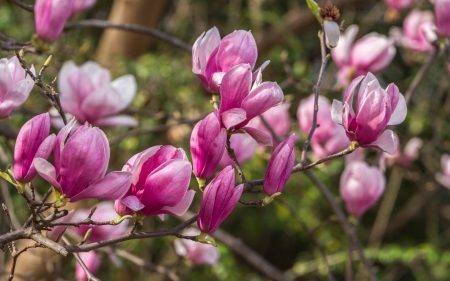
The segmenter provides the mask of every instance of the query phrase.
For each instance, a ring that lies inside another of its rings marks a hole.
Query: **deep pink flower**
[[[253,137],[259,144],[267,146],[272,144],[270,135],[260,130],[250,127],[246,127],[250,120],[265,112],[271,108],[281,103],[283,99],[283,92],[277,83],[273,82],[267,82],[261,83],[262,76],[260,71],[252,88],[252,74],[249,64],[240,64],[230,69],[224,76],[222,81],[222,85],[220,89],[221,101],[219,112],[222,124],[227,130],[236,130],[241,129]]]
[[[72,62],[66,62],[61,69],[58,76],[58,84],[61,97],[61,103],[65,112],[72,114],[82,125],[86,122],[98,126],[113,126],[117,125],[128,126],[137,126],[137,121],[129,115],[115,115],[119,112],[128,107],[133,100],[137,90],[136,82],[133,75],[124,75],[112,81],[109,71],[103,68],[95,62],[87,62],[79,67]]]
[[[362,216],[365,212],[377,202],[383,193],[385,188],[385,178],[378,168],[374,167],[370,167],[367,163],[357,161],[349,164],[342,173],[340,181],[340,189],[341,197],[345,202],[347,210],[349,213],[358,217]]]
[[[174,243],[174,247],[177,254],[184,257],[194,265],[200,265],[204,264],[209,265],[213,265],[217,263],[219,256],[219,252],[217,248],[211,245],[197,242],[187,239],[175,239]],[[195,228],[191,227],[183,230],[183,235],[194,236],[199,235],[200,231]]]
[[[438,34],[444,37],[450,37],[450,19],[449,15],[450,7],[450,0],[434,0],[434,9],[436,17],[436,26]]]
[[[389,8],[399,11],[407,9],[416,1],[414,0],[385,0],[385,1]]]
[[[337,76],[338,82],[343,85],[348,85],[352,78],[361,75],[365,75],[369,72],[376,73],[380,72],[390,64],[395,55],[396,51],[393,40],[389,39],[385,36],[377,33],[371,33],[358,40],[354,45],[353,43],[359,28],[355,25],[350,25],[344,33],[342,33],[337,47],[331,50],[333,61],[338,65],[339,69]]]
[[[311,146],[315,155],[320,159],[343,150],[350,145],[350,141],[348,139],[342,126],[340,126],[333,121],[331,115],[331,106],[329,100],[323,96],[319,96],[318,103],[317,124],[321,125],[315,130],[311,140]],[[306,135],[308,135],[311,129],[313,123],[314,105],[314,101],[315,95],[313,94],[307,98],[302,100],[299,105],[297,112],[297,117],[301,131]]]
[[[34,7],[35,22],[35,26],[36,32],[40,39],[48,42],[52,42],[59,38],[63,30],[65,23],[72,14],[72,7],[74,0],[36,0]]]
[[[79,255],[83,262],[91,273],[94,274],[97,272],[101,264],[101,260],[99,256],[97,255],[95,251],[91,251],[87,252],[80,252]],[[86,281],[89,279],[88,278],[85,272],[78,262],[76,263],[76,267],[75,276],[77,281]]]
[[[332,117],[335,122],[343,126],[350,141],[357,141],[361,147],[376,147],[393,155],[397,149],[396,140],[392,131],[390,130],[383,131],[387,125],[394,125],[402,123],[406,117],[407,111],[406,103],[404,98],[395,84],[391,83],[385,90],[381,88],[376,78],[373,74],[369,73],[365,76],[359,76],[352,81],[345,93],[343,102],[333,100],[332,111]],[[359,90],[356,97],[356,112],[353,108],[353,102],[356,90],[359,85]]]
[[[0,119],[10,116],[14,109],[20,106],[25,102],[34,86],[34,83],[31,77],[25,74],[24,70],[21,66],[16,56],[9,59],[4,58],[0,59]],[[34,66],[32,66],[30,70],[35,74]]]
[[[207,91],[218,94],[221,83],[223,77],[226,72],[233,67],[240,64],[249,64],[251,69],[254,68],[257,58],[257,50],[256,43],[250,31],[249,32],[241,30],[236,31],[226,36],[221,41],[219,32],[215,26],[205,33],[202,33],[195,43],[192,49],[192,70],[201,80]],[[269,61],[266,61],[260,68],[262,71]],[[257,72],[255,70],[255,78]]]
[[[185,153],[182,149],[169,146],[155,146],[133,156],[128,161],[122,170],[132,173],[132,181],[128,191],[122,199],[115,201],[115,206],[116,212],[120,215],[130,215],[136,212],[148,216],[170,214],[179,216],[185,213],[192,202],[196,191],[188,190],[192,169],[191,165],[188,161]]]
[[[403,23],[403,32],[402,45],[407,48],[417,52],[430,52],[434,50],[434,46],[429,42],[430,36],[435,36],[433,31],[434,23],[434,18],[433,14],[429,11],[422,11],[415,9],[406,17]]]
[[[242,164],[252,158],[256,150],[257,144],[253,138],[246,134],[233,134],[230,138],[230,145],[234,152],[239,163]],[[219,168],[222,169],[229,165],[234,166],[234,163],[230,157],[229,156],[226,150],[226,148],[218,165]]]
[[[240,184],[235,189],[235,170],[230,166],[228,166],[219,173],[217,177],[212,180],[205,189],[203,193],[203,197],[197,223],[201,231],[205,233],[211,234],[215,232],[223,221],[225,220],[234,208],[242,195],[244,185]]]
[[[48,113],[44,113],[34,117],[25,123],[22,127],[17,138],[14,151],[14,176],[17,181],[22,182],[30,182],[35,177],[37,172],[33,164],[33,160],[37,157],[47,159],[52,151],[56,138],[55,134],[49,135],[50,129],[50,117]]]
[[[265,175],[263,185],[263,189],[265,193],[269,196],[271,196],[282,191],[291,174],[294,165],[295,159],[294,145],[295,141],[295,134],[293,134],[282,143],[277,146],[272,155],[269,161]]]
[[[190,147],[193,163],[193,172],[196,177],[200,179],[208,179],[213,175],[218,164],[224,153],[227,135],[225,129],[221,127],[220,121],[218,119],[215,112],[213,112],[197,123],[192,132],[190,142]]]
[[[72,8],[72,15],[89,9],[95,5],[96,1],[97,0],[74,0]]]
[[[99,128],[91,127],[87,124],[79,127],[69,134],[76,122],[73,118],[57,135],[53,150],[54,162],[54,166],[46,160],[42,158],[38,158],[34,159],[34,165],[37,171],[41,176],[61,193],[72,202],[87,198],[97,198],[113,200],[120,198],[127,192],[131,176],[130,172],[112,172],[105,176],[108,165],[110,154],[109,144],[105,134]]]
[[[267,122],[275,132],[280,137],[286,138],[290,128],[290,122],[289,109],[291,105],[290,103],[283,103],[279,105],[271,108],[262,114],[261,115]],[[259,130],[263,131],[272,136],[272,142],[274,146],[278,145],[278,141],[276,139],[271,133],[269,129],[264,125],[260,117],[254,117],[248,124],[248,126]]]

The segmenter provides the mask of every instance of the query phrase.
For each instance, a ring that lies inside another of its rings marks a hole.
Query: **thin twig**
[[[185,51],[190,53],[193,49],[189,45],[177,38],[169,35],[163,32],[156,29],[136,24],[126,23],[115,23],[103,20],[93,19],[88,20],[84,20],[76,22],[70,23],[66,23],[65,30],[74,28],[87,27],[91,27],[105,29],[111,28],[115,29],[119,29],[129,31],[150,35],[163,40],[175,46],[180,48]]]
[[[241,183],[246,183],[245,175],[244,174],[240,164],[236,156],[234,151],[231,147],[230,141],[231,135],[232,134],[227,134],[226,145],[226,149],[229,156],[232,160],[238,172],[238,174],[241,180]]]
[[[12,262],[10,274],[8,280],[9,281],[13,280],[15,275],[15,269],[17,262],[17,260],[21,254],[27,251],[28,249],[33,248],[41,247],[42,246],[38,243],[35,243],[37,244],[27,246],[21,250],[19,251],[16,250],[13,254],[12,257]]]
[[[34,13],[34,5],[28,5],[17,0],[7,0],[7,1],[16,5],[24,10],[29,12]]]
[[[166,275],[170,280],[175,281],[179,281],[181,280],[176,273],[165,267],[160,265],[155,265],[148,262],[124,250],[118,249],[116,249],[115,252],[117,255],[139,266],[140,267],[152,272],[157,272]]]
[[[317,83],[314,88],[315,88],[314,107],[314,111],[312,125],[306,141],[305,142],[302,149],[301,162],[302,166],[306,164],[306,154],[313,135],[316,129],[319,125],[317,123],[317,116],[319,108],[318,101],[322,82],[325,70],[329,57],[326,53],[325,38],[325,33],[322,29],[319,33],[320,42],[321,50],[322,62],[318,78]]]
[[[81,266],[86,275],[88,279],[88,281],[100,281],[100,279],[96,278],[90,271],[87,267],[84,262],[81,258],[78,253],[72,253],[80,266]],[[69,241],[66,237],[63,236],[62,239],[66,245],[71,245]]]
[[[430,53],[426,61],[421,67],[415,76],[412,82],[407,90],[405,94],[405,100],[408,105],[410,99],[417,88],[419,84],[424,77],[429,68],[436,57],[437,56],[437,52],[435,51],[431,53]]]

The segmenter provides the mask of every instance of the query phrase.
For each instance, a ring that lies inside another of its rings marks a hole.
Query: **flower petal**
[[[253,139],[255,139],[258,144],[264,146],[271,146],[273,145],[271,136],[265,132],[251,127],[243,127],[242,129],[246,131]]]
[[[221,120],[226,129],[229,129],[243,122],[247,119],[246,111],[240,108],[233,108],[221,113]]]
[[[55,167],[48,162],[47,160],[40,158],[35,158],[33,162],[35,168],[41,177],[45,179],[48,182],[54,187],[58,189],[61,193],[62,192],[60,184],[57,182],[56,178],[56,174]]]
[[[382,150],[391,155],[394,155],[397,149],[397,142],[395,137],[393,131],[390,130],[386,130],[379,136],[377,140],[370,144],[362,146],[365,147],[374,147]]]

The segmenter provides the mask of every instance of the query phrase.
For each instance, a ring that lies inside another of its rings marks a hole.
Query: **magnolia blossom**
[[[283,103],[279,105],[271,108],[262,114],[261,115],[274,131],[277,135],[284,138],[287,137],[290,127],[290,122],[289,109],[291,105],[290,103]],[[279,142],[276,139],[272,134],[268,128],[264,125],[260,117],[255,117],[247,124],[251,127],[263,131],[272,136],[272,143],[277,146]]]
[[[17,181],[22,182],[30,182],[36,176],[37,172],[33,164],[33,160],[36,158],[42,158],[47,159],[51,153],[55,142],[56,136],[53,134],[49,136],[50,128],[50,117],[48,113],[44,113],[34,117],[25,123],[20,130],[16,142],[14,152],[14,176]]]
[[[120,215],[131,215],[135,212],[147,216],[152,216],[159,215],[162,219],[164,214],[170,214],[179,216],[184,214],[187,210],[192,202],[196,191],[188,190],[192,169],[191,165],[188,161],[185,153],[182,149],[169,146],[155,146],[135,155],[129,159],[122,170],[132,173],[132,180],[127,193],[119,200],[115,201],[115,210]]]
[[[450,0],[434,0],[434,9],[436,17],[436,23],[437,33],[441,36],[446,37],[450,37],[450,19],[449,15],[450,7]]]
[[[389,8],[399,11],[407,9],[416,1],[414,0],[385,0],[385,1]]]
[[[349,164],[342,173],[340,181],[340,189],[341,197],[345,202],[347,210],[349,213],[358,217],[362,216],[365,212],[377,202],[383,193],[385,188],[385,177],[377,167],[371,167],[366,163],[357,161]]]
[[[239,163],[242,164],[246,162],[252,158],[255,152],[257,145],[256,141],[247,134],[233,134],[230,138],[230,145],[234,152]],[[218,167],[222,169],[229,165],[234,166],[234,162],[229,156],[226,150],[225,150],[219,163]]]
[[[393,40],[377,33],[371,33],[358,40],[354,45],[353,43],[359,28],[355,25],[350,25],[345,32],[346,33],[341,34],[339,45],[335,48],[331,50],[333,61],[339,66],[339,71],[337,74],[337,79],[340,84],[344,85],[348,85],[352,78],[361,75],[365,75],[369,72],[376,73],[380,72],[390,64],[395,55],[396,51]]]
[[[348,147],[350,143],[345,133],[344,128],[333,121],[331,117],[331,106],[329,100],[323,96],[319,96],[318,103],[317,124],[319,124],[314,133],[311,139],[311,146],[315,155],[319,158],[323,158],[330,155],[338,152]],[[313,124],[314,104],[315,95],[313,94],[307,98],[302,100],[299,105],[297,112],[297,119],[301,130],[307,135],[310,131]]]
[[[359,76],[352,81],[345,93],[343,102],[333,100],[332,111],[332,120],[343,126],[350,141],[357,141],[361,147],[373,147],[378,148],[392,155],[396,152],[397,148],[396,140],[392,131],[390,130],[383,131],[387,125],[394,125],[402,123],[406,117],[407,111],[406,103],[404,98],[395,84],[391,83],[385,90],[381,88],[377,79],[371,72],[364,76]],[[356,111],[353,107],[354,96],[358,86],[360,86],[355,99],[356,105]]]
[[[200,230],[204,233],[212,234],[217,230],[220,225],[228,216],[234,208],[242,195],[244,185],[240,184],[235,189],[235,170],[230,166],[228,166],[220,172],[217,177],[212,180],[205,189],[203,193],[203,197],[197,223]]]
[[[222,85],[220,89],[221,99],[221,105],[218,113],[220,117],[222,125],[228,130],[237,130],[241,129],[253,137],[259,144],[267,146],[272,145],[271,137],[263,131],[250,127],[246,126],[251,119],[265,112],[269,109],[281,103],[283,99],[283,92],[277,83],[273,82],[267,82],[261,83],[262,75],[260,71],[252,88],[252,75],[250,65],[246,64],[240,64],[230,69],[224,76],[222,81]]]
[[[31,77],[25,74],[24,70],[21,66],[17,57],[15,56],[9,59],[4,58],[0,59],[0,119],[10,116],[14,109],[20,106],[25,102],[34,86],[34,83]],[[34,66],[30,69],[33,74],[35,73]]]
[[[201,80],[207,91],[218,94],[221,83],[223,77],[228,70],[239,64],[249,64],[251,70],[254,68],[257,58],[257,48],[256,43],[250,31],[237,30],[226,36],[221,40],[218,28],[214,27],[202,34],[195,42],[192,49],[192,70]],[[270,61],[266,61],[260,68],[262,71]],[[256,77],[257,70],[254,75]]]
[[[65,112],[72,114],[82,124],[86,122],[98,126],[113,126],[117,125],[128,126],[137,126],[137,121],[129,115],[115,115],[119,112],[128,107],[135,97],[137,89],[136,82],[133,75],[124,75],[112,81],[109,71],[101,67],[97,63],[90,61],[79,67],[72,62],[66,62],[61,69],[58,76],[58,81],[59,91],[61,95],[61,103]]]
[[[295,141],[295,134],[293,134],[282,143],[277,146],[272,155],[269,161],[265,175],[263,185],[263,189],[265,193],[269,196],[271,196],[282,191],[292,172],[292,169],[294,165],[295,159],[294,145]]]
[[[35,26],[36,32],[40,39],[48,42],[52,42],[59,38],[63,30],[65,23],[72,14],[72,9],[73,3],[77,0],[36,0],[34,7],[35,22]]]
[[[442,173],[437,173],[436,175],[436,179],[444,186],[450,189],[450,156],[449,154],[445,154],[441,156],[441,163]]]
[[[108,141],[105,134],[99,128],[91,127],[86,124],[77,128],[72,133],[71,131],[77,120],[72,119],[57,135],[53,150],[54,166],[46,160],[42,158],[34,158],[34,165],[38,173],[48,182],[60,192],[62,198],[69,198],[72,203],[87,198],[97,198],[113,200],[120,198],[127,192],[131,177],[131,173],[127,172],[112,172],[105,176],[110,156],[110,150]]]
[[[417,52],[430,52],[434,50],[434,46],[430,42],[430,38],[437,36],[433,33],[434,22],[434,18],[433,14],[429,11],[422,11],[415,9],[406,17],[403,23],[403,30],[402,45],[407,48]]]
[[[219,252],[217,248],[211,245],[197,242],[187,239],[175,239],[174,243],[174,247],[177,254],[184,257],[194,265],[200,265],[204,264],[209,265],[213,265],[217,263],[219,256]],[[192,236],[200,235],[200,231],[195,228],[191,227],[183,230],[183,235]]]
[[[195,176],[200,179],[207,179],[212,176],[224,152],[227,135],[225,129],[221,127],[220,121],[218,119],[215,112],[213,112],[197,123],[192,132],[190,142],[190,146],[193,162],[193,171]]]

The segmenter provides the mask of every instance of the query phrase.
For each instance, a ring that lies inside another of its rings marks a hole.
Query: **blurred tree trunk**
[[[113,58],[118,55],[130,58],[135,58],[143,54],[154,39],[152,37],[132,32],[112,29],[106,29],[103,33],[97,48],[96,56],[99,63],[106,66],[112,66]],[[109,21],[117,23],[132,23],[155,28],[161,17],[168,2],[167,0],[115,0],[109,16]]]

